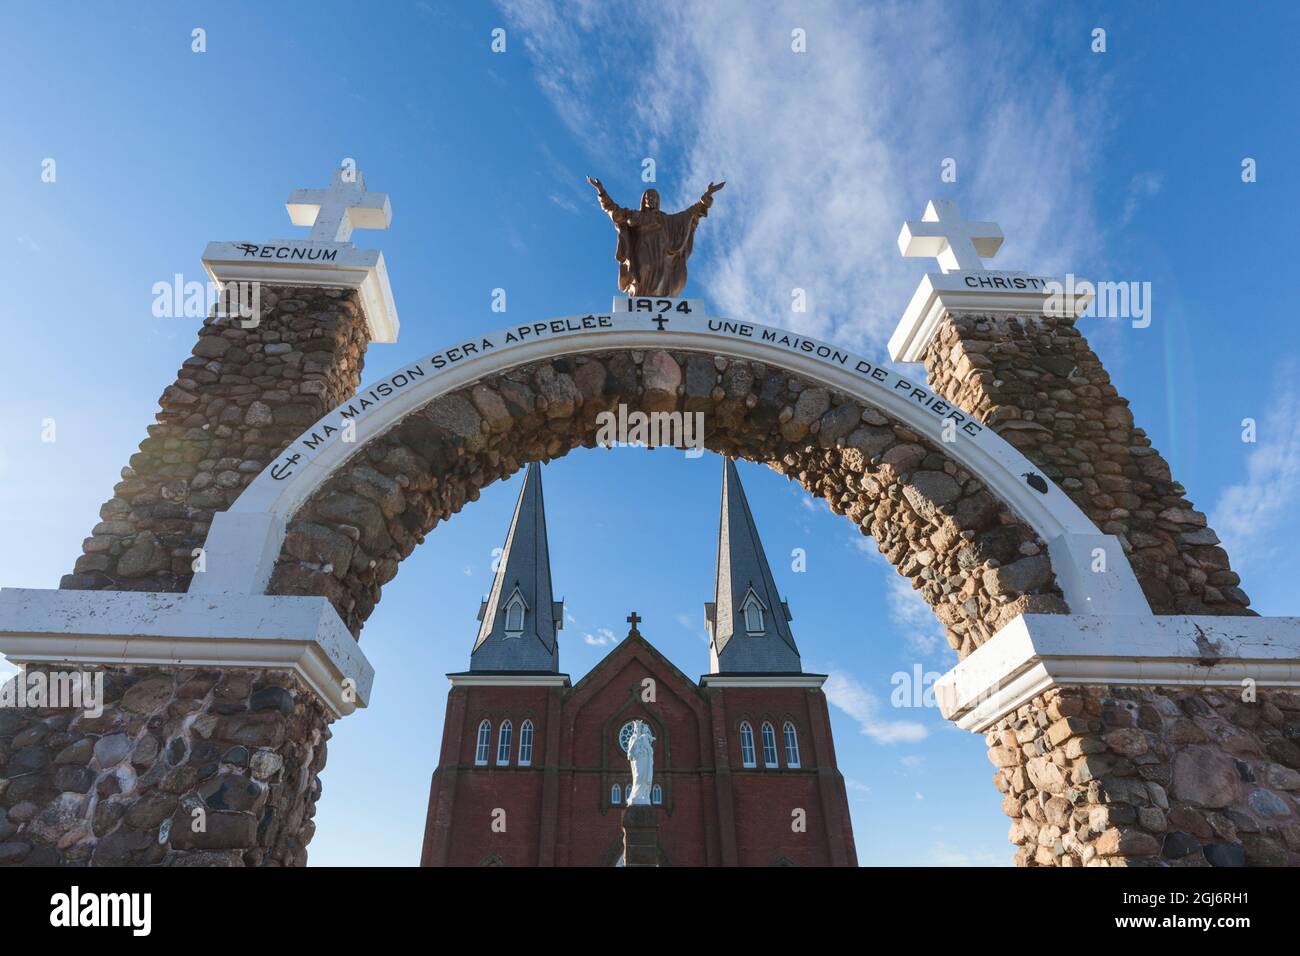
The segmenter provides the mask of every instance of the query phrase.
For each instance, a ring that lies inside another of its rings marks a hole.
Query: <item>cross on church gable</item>
[[[640,634],[637,625],[642,619],[637,613],[636,611],[632,611],[625,620],[631,624],[631,628],[629,634]]]
[[[388,194],[366,192],[363,173],[351,167],[341,167],[335,171],[331,184],[326,189],[295,189],[286,200],[286,208],[294,225],[312,228],[307,240],[317,242],[349,242],[353,228],[387,229],[391,222],[391,209]]]
[[[1003,232],[995,222],[965,221],[953,202],[945,200],[930,200],[921,220],[904,222],[898,241],[899,249],[905,257],[935,257],[943,273],[963,271],[986,271],[982,258],[992,258],[1003,243]]]

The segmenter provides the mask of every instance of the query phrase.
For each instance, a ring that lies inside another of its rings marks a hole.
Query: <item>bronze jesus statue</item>
[[[596,189],[601,207],[609,215],[617,230],[616,258],[619,262],[619,289],[631,296],[677,297],[687,282],[686,262],[692,251],[694,234],[699,220],[707,215],[714,193],[724,187],[726,182],[710,183],[700,200],[686,210],[670,214],[661,211],[659,192],[652,188],[644,191],[638,211],[620,207],[609,196],[600,180],[588,177],[588,182]]]

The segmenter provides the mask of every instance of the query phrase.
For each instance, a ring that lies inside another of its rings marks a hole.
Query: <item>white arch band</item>
[[[1035,490],[1023,477],[1039,470],[998,434],[915,381],[854,353],[808,337],[747,321],[674,313],[594,313],[523,324],[477,336],[459,345],[410,361],[326,415],[294,441],[246,488],[229,510],[216,514],[205,545],[207,570],[193,577],[190,592],[264,594],[281,548],[287,522],[328,477],[371,440],[438,397],[519,365],[580,353],[626,349],[685,351],[767,364],[820,383],[896,419],[940,448],[973,474],[1047,542],[1059,585],[1074,613],[1151,614],[1118,539],[1102,533],[1058,486],[1048,481],[1046,493]],[[944,421],[954,420],[956,441],[943,441]]]

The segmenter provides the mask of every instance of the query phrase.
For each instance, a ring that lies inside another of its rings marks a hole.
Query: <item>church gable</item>
[[[698,765],[702,759],[699,729],[708,719],[708,705],[702,690],[638,633],[633,632],[567,693],[563,706],[566,726],[573,726],[572,759],[575,765],[606,769],[623,776],[627,769],[626,758],[619,749],[618,736],[621,728],[637,718],[648,722],[657,738],[656,747],[664,768],[674,764]]]
[[[595,685],[603,685],[630,662],[638,662],[662,682],[674,685],[682,697],[691,696],[703,701],[703,695],[698,685],[652,645],[635,629],[572,687],[569,696],[571,700],[579,701],[592,692]]]

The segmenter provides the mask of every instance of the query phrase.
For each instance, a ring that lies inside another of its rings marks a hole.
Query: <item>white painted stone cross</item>
[[[295,189],[286,201],[286,208],[294,225],[312,228],[307,240],[315,242],[349,242],[353,228],[387,229],[391,222],[391,209],[388,194],[367,192],[361,171],[346,167],[335,170],[331,185],[324,189]]]
[[[930,200],[921,221],[905,221],[898,239],[899,249],[905,257],[935,257],[943,273],[974,271],[986,271],[982,258],[992,258],[1003,243],[1003,233],[996,223],[963,220],[954,202],[945,200]]]

